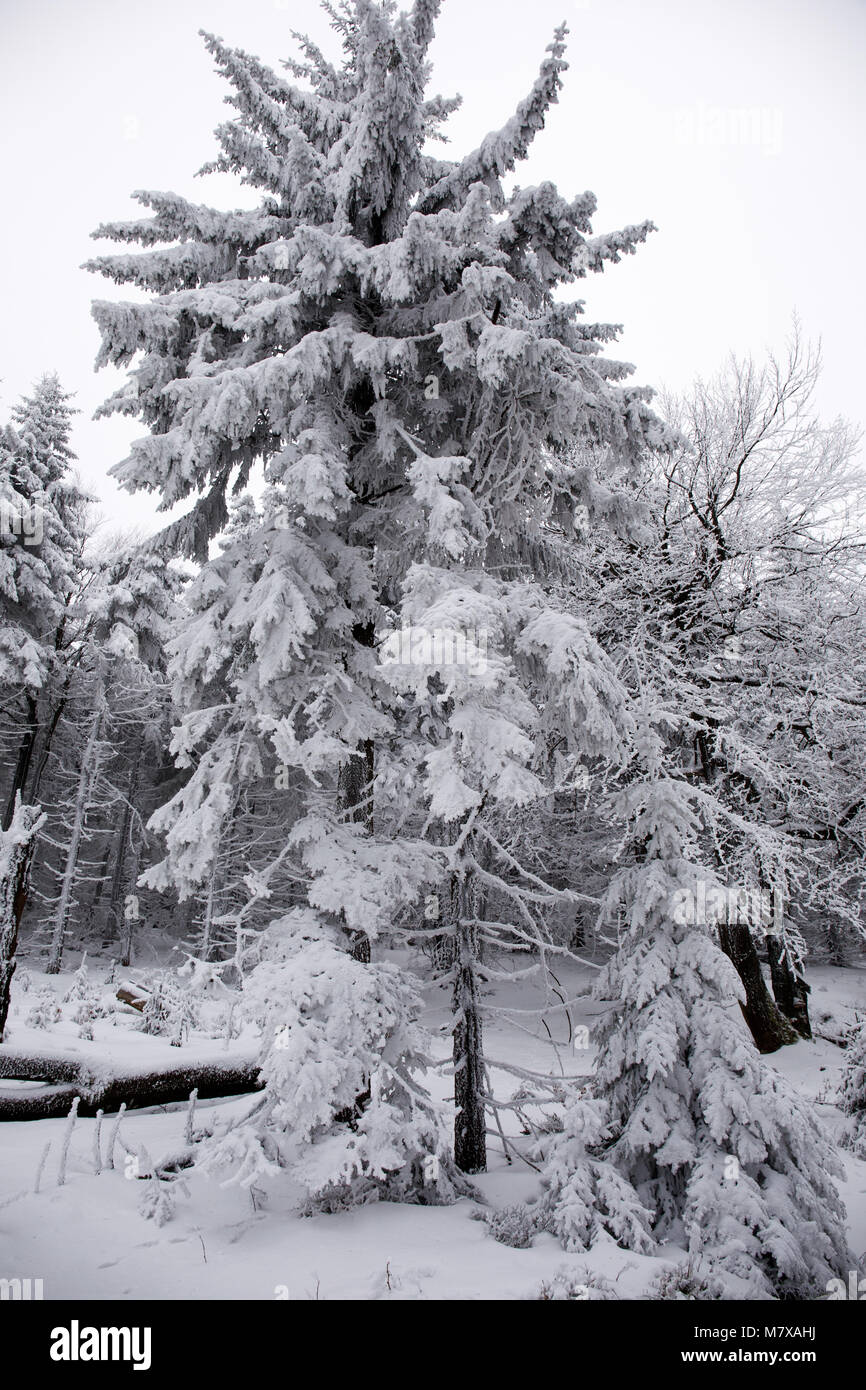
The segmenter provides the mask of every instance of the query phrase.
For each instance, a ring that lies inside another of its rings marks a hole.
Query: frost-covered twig
[[[34,1184],[34,1193],[38,1193],[40,1188],[40,1183],[51,1146],[51,1141],[48,1141],[43,1148],[41,1156],[37,1166]]]
[[[96,1175],[100,1174],[102,1170],[101,1145],[101,1128],[104,1113],[102,1109],[98,1109],[96,1115],[93,1136],[93,1148],[94,1170]]]
[[[119,1135],[120,1124],[126,1111],[126,1103],[123,1102],[118,1111],[110,1134],[107,1158],[107,1166],[111,1169],[115,1168],[114,1156],[115,1152],[115,1148]]]
[[[64,1132],[58,1169],[57,1182],[57,1187],[65,1185],[68,1152],[80,1102],[80,1097],[76,1096],[72,1102]]]
[[[193,1141],[193,1126],[196,1104],[198,1093],[197,1089],[193,1089],[190,1094],[185,1129],[185,1141],[188,1145],[192,1145]]]

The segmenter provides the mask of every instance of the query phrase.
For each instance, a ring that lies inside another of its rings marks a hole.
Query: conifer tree
[[[10,825],[17,795],[28,795],[27,781],[31,771],[41,725],[45,724],[45,705],[50,702],[50,683],[62,680],[63,629],[74,597],[87,527],[88,496],[82,491],[70,470],[75,459],[68,445],[73,409],[56,376],[47,375],[38,382],[31,396],[24,398],[12,412],[12,422],[0,438],[0,676],[10,702],[5,711],[12,761],[4,813],[4,827]]]
[[[850,1030],[847,1042],[845,1060],[839,1091],[841,1106],[846,1118],[841,1140],[844,1147],[853,1151],[860,1157],[866,1156],[866,1020],[860,1018]]]
[[[700,818],[714,815],[707,797],[664,771],[662,728],[671,718],[646,697],[639,713],[636,743],[640,772],[622,793],[622,812],[628,823],[627,862],[611,886],[607,908],[622,910],[626,924],[622,944],[597,982],[595,996],[616,1002],[596,1030],[598,1060],[591,1101],[574,1105],[548,1159],[540,1218],[568,1244],[588,1244],[601,1228],[631,1248],[648,1249],[647,1236],[683,1244],[696,1263],[706,1256],[741,1297],[815,1297],[850,1264],[843,1206],[833,1179],[843,1172],[832,1141],[808,1105],[777,1071],[764,1062],[729,1005],[745,993],[733,967],[706,927],[689,921],[701,878],[713,885],[712,873],[700,866],[697,847]]]
[[[485,1166],[478,935],[485,900],[500,893],[510,905],[506,925],[537,938],[532,906],[557,894],[503,859],[484,820],[547,794],[551,779],[533,766],[556,737],[566,738],[571,755],[618,756],[617,688],[589,629],[525,576],[555,537],[570,538],[581,484],[571,460],[577,440],[599,445],[619,468],[665,435],[648,407],[649,391],[624,384],[630,368],[601,355],[616,330],[583,321],[583,301],[561,303],[554,293],[634,251],[652,224],[592,237],[593,195],[566,199],[549,183],[506,191],[502,181],[524,157],[557,98],[564,69],[565,27],[556,32],[531,91],[508,122],[462,160],[438,160],[427,149],[456,102],[425,96],[437,0],[417,0],[409,14],[368,0],[327,7],[344,48],[340,67],[303,39],[304,60],[287,66],[302,87],[209,35],[204,40],[231,87],[236,116],[217,130],[222,152],[207,168],[232,173],[264,195],[255,212],[218,212],[170,194],[138,193],[152,218],[102,225],[95,234],[146,249],[95,258],[89,268],[150,292],[146,303],[96,303],[103,362],[131,366],[128,383],[104,407],[138,416],[150,430],[115,471],[125,486],[157,491],[165,508],[194,495],[192,510],[165,530],[161,545],[204,562],[174,665],[183,713],[174,746],[191,776],[157,818],[168,856],[150,878],[190,892],[212,872],[215,847],[242,785],[270,759],[297,779],[288,849],[324,931],[340,926],[359,955],[431,888],[451,907],[455,997],[456,1158],[466,1172]],[[208,543],[228,520],[227,494],[241,492],[259,460],[268,485],[259,513],[230,537],[222,555],[207,561]],[[407,658],[376,641],[415,628],[465,644]],[[270,892],[270,865],[256,879]]]

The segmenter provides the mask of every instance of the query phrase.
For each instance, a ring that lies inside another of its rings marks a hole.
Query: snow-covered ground
[[[590,1291],[627,1299],[641,1297],[665,1263],[678,1264],[684,1253],[672,1247],[668,1258],[642,1257],[605,1242],[584,1255],[565,1253],[551,1235],[536,1235],[530,1248],[518,1249],[495,1242],[470,1200],[446,1208],[377,1204],[331,1215],[299,1216],[302,1192],[285,1176],[251,1192],[193,1172],[177,1195],[173,1218],[160,1226],[140,1213],[146,1182],[136,1180],[119,1144],[116,1169],[94,1173],[94,1120],[81,1118],[73,1130],[64,1186],[56,1185],[65,1119],[3,1124],[0,1134],[0,1277],[42,1278],[45,1299],[531,1299],[554,1295],[566,1278]],[[147,1067],[250,1054],[255,1039],[248,1033],[227,1042],[219,1036],[226,1008],[219,1002],[204,1005],[201,1030],[193,1030],[182,1050],[138,1031],[138,1015],[120,1010],[93,1022],[93,1041],[80,1037],[72,1003],[61,1003],[62,1017],[46,1030],[27,1023],[39,990],[49,987],[61,1002],[71,983],[71,974],[46,979],[31,969],[29,990],[15,990],[7,1047],[21,1052],[74,1050],[95,1068]],[[530,1013],[491,1017],[484,1036],[487,1055],[509,1065],[554,1074],[583,1074],[591,1069],[592,1049],[569,1046],[563,1013],[553,1011],[545,1019],[560,1048],[552,1051],[542,1019]],[[844,1053],[829,1037],[820,1036],[768,1058],[814,1103],[831,1131],[841,1122],[834,1099]],[[513,1143],[510,1163],[498,1138],[489,1139],[489,1171],[475,1183],[489,1203],[502,1207],[525,1199],[537,1189],[538,1175],[518,1154],[528,1144],[516,1115],[505,1111],[502,1125]],[[866,1011],[866,969],[816,968],[810,972],[814,1021],[821,1032],[831,1034],[857,1009]],[[183,1104],[127,1113],[119,1134],[133,1154],[143,1145],[155,1161],[183,1146],[187,1110]],[[866,1251],[866,1164],[845,1153],[846,1180],[841,1190],[849,1212],[851,1246],[857,1255]],[[445,990],[431,986],[424,1022],[437,1039],[436,1060],[448,1057],[449,1009]],[[199,1103],[196,1127],[217,1125],[251,1105],[249,1097]],[[506,982],[486,997],[488,1006],[531,1008],[525,983],[510,990]],[[569,1012],[579,1041],[601,1006],[583,995]],[[590,972],[575,966],[556,972],[568,996],[579,996],[590,984]],[[493,1069],[496,1094],[508,1099],[519,1083],[511,1073]],[[428,1078],[432,1091],[445,1098],[449,1083],[444,1070]],[[40,1156],[51,1141],[38,1193],[33,1190]],[[106,1153],[112,1122],[107,1116],[102,1127],[102,1152]],[[90,979],[100,981],[107,968],[96,961]],[[101,998],[110,1003],[113,987],[104,987]]]

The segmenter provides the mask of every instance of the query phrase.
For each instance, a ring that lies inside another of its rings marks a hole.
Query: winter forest
[[[203,30],[228,106],[201,174],[231,176],[248,206],[232,211],[163,191],[135,191],[136,220],[94,205],[91,272],[113,290],[92,303],[102,367],[124,374],[98,413],[135,422],[135,442],[111,473],[127,493],[154,498],[163,516],[148,536],[106,523],[73,449],[76,395],[52,363],[0,420],[0,1285],[3,1298],[87,1299],[833,1301],[866,1294],[866,509],[858,426],[821,411],[822,345],[791,308],[778,351],[718,353],[718,370],[674,391],[618,357],[619,325],[593,321],[593,286],[662,234],[649,219],[610,230],[592,192],[522,179],[521,166],[580,69],[579,14],[552,32],[531,89],[505,93],[513,116],[465,153],[447,140],[461,98],[435,92],[430,54],[441,0],[330,0],[328,49],[297,32],[273,66]],[[688,330],[687,300],[667,308]]]

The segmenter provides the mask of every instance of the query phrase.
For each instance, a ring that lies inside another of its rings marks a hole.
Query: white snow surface
[[[159,1227],[138,1210],[147,1182],[125,1177],[123,1149],[117,1148],[117,1169],[94,1173],[93,1142],[95,1119],[78,1119],[71,1140],[65,1185],[57,1187],[57,1168],[66,1119],[5,1123],[0,1130],[0,1277],[42,1278],[46,1300],[163,1299],[532,1300],[561,1273],[588,1289],[587,1295],[639,1300],[663,1268],[681,1263],[685,1252],[674,1247],[653,1256],[639,1256],[605,1240],[586,1253],[566,1253],[552,1236],[540,1233],[525,1250],[495,1242],[468,1199],[447,1208],[378,1203],[339,1213],[301,1216],[302,1191],[284,1174],[251,1192],[193,1172],[177,1195],[173,1218]],[[25,1024],[37,990],[49,985],[61,1002],[73,976],[43,977],[31,967],[29,991],[14,990],[7,1048],[12,1051],[79,1054],[90,1070],[110,1072],[254,1055],[256,1042],[251,1030],[230,1042],[195,1031],[180,1050],[161,1037],[142,1035],[132,1011],[94,1022],[94,1041],[81,1040],[70,1018],[73,1004],[61,1005],[64,1017],[46,1031]],[[491,1019],[484,1035],[488,1055],[515,1066],[556,1074],[590,1072],[593,1050],[574,1051],[565,1041],[556,1056],[539,1019],[527,1014],[522,1028]],[[843,1120],[834,1099],[845,1055],[835,1042],[819,1036],[768,1058],[815,1105],[831,1132]],[[819,1030],[824,1009],[837,1021],[866,1008],[866,968],[815,967],[810,972],[812,1013]],[[133,1153],[142,1144],[155,1160],[184,1147],[185,1103],[126,1113],[119,1133]],[[488,1140],[489,1172],[472,1180],[489,1203],[499,1208],[523,1201],[538,1189],[538,1174],[517,1156],[509,1165],[497,1138]],[[866,1252],[866,1163],[842,1151],[847,1178],[840,1188],[848,1210],[850,1243],[856,1255]],[[440,1039],[435,1060],[448,1058],[450,1015],[446,990],[429,985],[424,1023]],[[253,1100],[199,1101],[196,1128],[242,1113]],[[487,995],[486,1002],[527,1009],[526,986],[503,984]],[[594,971],[572,964],[559,976],[573,998],[589,988]],[[573,1026],[588,1025],[604,1006],[583,995],[571,1010]],[[433,1094],[447,1098],[450,1082],[445,1068],[426,1078]],[[494,1068],[496,1094],[508,1098],[518,1083],[514,1077]],[[506,1111],[503,1128],[525,1149],[518,1120]],[[49,1140],[51,1145],[38,1193],[32,1191],[40,1156]],[[553,1037],[565,1038],[561,1012],[546,1016]],[[104,1117],[101,1150],[106,1153],[114,1117]],[[0,1080],[0,1094],[13,1092],[17,1084]],[[97,979],[103,967],[95,961],[90,976]]]

